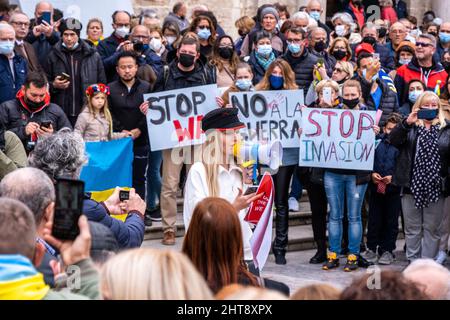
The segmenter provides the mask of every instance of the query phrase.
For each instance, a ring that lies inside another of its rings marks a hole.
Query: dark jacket
[[[36,38],[31,30],[25,40],[29,43],[32,44],[37,54],[38,60],[41,66],[44,67],[46,66],[48,56],[54,45],[56,45],[60,40],[60,36],[58,32],[53,32],[51,36],[47,38],[43,35]]]
[[[409,100],[403,104],[399,109],[398,111],[402,116],[407,117],[408,117],[412,110],[412,106],[415,104],[411,103]]]
[[[34,122],[39,123],[45,120],[51,120],[55,132],[66,127],[72,129],[72,127],[67,117],[61,108],[57,104],[49,103],[39,111],[33,113],[23,106],[22,102],[17,98],[0,104],[0,119],[7,129],[15,133],[21,140],[25,148],[27,148],[27,143],[31,137],[26,135],[25,130],[26,125],[30,122]],[[18,95],[20,95],[19,91]]]
[[[394,112],[398,112],[399,106],[396,93],[389,88],[384,82],[379,79],[377,79],[378,86],[381,88],[382,92],[381,101],[379,107],[383,112],[379,124],[380,127],[384,126],[385,123],[390,114]],[[369,83],[367,80],[358,76],[356,79],[360,82],[362,89],[362,96],[369,111],[370,110],[376,110],[375,103],[371,95],[372,82]]]
[[[2,103],[9,100],[14,99],[18,91],[24,83],[27,75],[27,63],[25,59],[20,55],[16,55],[13,57],[14,73],[14,78],[13,76],[8,57],[4,55],[0,55],[0,103]]]
[[[23,43],[23,47],[25,55],[23,55],[23,53],[20,48],[20,47],[16,42],[15,48],[14,50],[15,54],[20,55],[26,59],[27,63],[27,68],[28,72],[40,72],[43,70],[41,65],[39,62],[36,52],[34,48],[31,44],[24,41]]]
[[[290,51],[286,52],[282,58],[289,63],[295,74],[295,81],[299,88],[304,90],[305,97],[310,86],[313,81],[313,73],[314,67],[317,63],[319,58],[311,53],[310,54],[308,50],[304,50],[303,54],[297,58],[293,57]]]
[[[408,12],[406,3],[402,0],[398,0],[393,2],[395,3],[394,8],[396,11],[398,19],[402,19],[407,17],[408,16]]]
[[[255,51],[253,50],[250,55],[248,62],[252,69],[254,77],[253,78],[253,84],[256,85],[262,80],[265,74],[266,70],[259,64],[255,54]],[[275,58],[279,57],[282,54],[274,49],[273,51],[275,55]]]
[[[111,94],[108,97],[110,110],[113,118],[113,128],[115,132],[119,132],[123,130],[130,130],[138,128],[141,130],[141,135],[134,142],[135,147],[148,145],[148,136],[146,118],[140,111],[139,107],[144,101],[143,95],[150,92],[151,86],[148,82],[137,79],[129,92],[127,87],[120,79],[109,84]]]
[[[408,98],[408,92],[407,87],[408,83],[412,80],[420,80],[424,82],[428,90],[434,91],[437,81],[441,81],[440,87],[442,91],[445,88],[448,75],[436,56],[433,56],[433,64],[430,72],[427,78],[422,69],[419,65],[417,58],[414,57],[410,63],[406,65],[404,65],[397,69],[397,74],[394,81],[396,87],[398,92],[398,96],[400,105],[406,102]]]
[[[164,20],[162,25],[166,24],[168,22],[174,23],[178,25],[180,31],[182,31],[188,28],[190,24],[188,20],[185,18],[183,19],[178,16],[172,12],[169,13],[169,14]]]
[[[98,83],[106,83],[106,79],[102,62],[100,57],[94,48],[91,47],[82,40],[80,40],[80,44],[77,49],[70,51],[63,47],[61,42],[57,44],[49,54],[46,70],[50,84],[52,101],[60,106],[71,120],[74,121],[81,111],[86,101],[85,91],[90,85]],[[66,73],[70,75],[70,86],[65,90],[61,90],[53,87],[53,82],[57,76],[61,75],[61,73]]]
[[[390,138],[391,144],[399,149],[399,153],[395,170],[393,177],[393,184],[402,187],[409,188],[412,174],[413,165],[415,158],[417,139],[417,134],[418,128],[416,125],[410,126],[406,123],[406,119],[405,119],[400,123],[391,131]],[[441,163],[441,178],[447,178],[449,174],[448,170],[449,166],[450,146],[450,122],[446,120],[446,126],[439,130],[438,139],[438,145]],[[445,190],[446,195],[449,190]]]
[[[396,69],[395,61],[394,59],[394,55],[391,55],[391,49],[386,45],[376,43],[374,46],[375,53],[378,53],[380,57],[380,62],[382,67],[387,74],[391,71]],[[356,47],[360,44],[356,44],[351,46],[353,54],[352,59],[355,63],[356,61],[356,52],[355,54]]]
[[[145,227],[143,220],[138,213],[130,213],[124,222],[114,218],[110,217],[105,206],[93,200],[85,199],[83,203],[83,213],[89,220],[103,224],[111,230],[115,236],[120,247],[121,248],[133,248],[140,247],[144,239]]]
[[[375,150],[374,162],[373,173],[379,173],[382,177],[389,176],[393,176],[396,167],[397,159],[399,154],[399,150],[394,146],[390,142],[389,136],[381,133],[380,138],[381,140]],[[386,192],[399,192],[400,190],[396,187],[391,184],[387,186]]]

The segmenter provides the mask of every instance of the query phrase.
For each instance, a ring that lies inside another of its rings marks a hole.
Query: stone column
[[[440,17],[444,22],[449,21],[450,21],[450,13],[449,6],[450,2],[445,0],[431,0],[431,7],[438,17]]]

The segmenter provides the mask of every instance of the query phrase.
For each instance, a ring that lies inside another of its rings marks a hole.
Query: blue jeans
[[[151,150],[148,154],[148,158],[146,176],[146,200],[148,209],[154,209],[156,206],[156,200],[160,201],[159,200],[161,192],[161,176],[162,152],[158,151],[151,152]]]
[[[344,213],[344,199],[347,199],[348,223],[349,253],[359,255],[362,232],[361,211],[365,193],[367,188],[367,184],[356,185],[356,176],[352,175],[338,174],[326,171],[324,177],[324,184],[328,202],[330,205],[330,211],[328,231],[330,251],[339,254],[341,250],[343,228],[342,224]]]
[[[289,196],[290,199],[292,197],[298,200],[301,198],[302,194],[302,190],[303,188],[301,183],[297,175],[298,174],[294,174],[292,179],[291,190]]]

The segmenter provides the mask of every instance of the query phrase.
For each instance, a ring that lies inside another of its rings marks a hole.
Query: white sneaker
[[[288,204],[289,210],[290,211],[298,212],[299,210],[299,205],[298,201],[294,197],[290,197],[288,200]]]
[[[435,260],[438,263],[442,265],[446,262],[447,258],[447,253],[444,251],[439,251],[439,252]]]

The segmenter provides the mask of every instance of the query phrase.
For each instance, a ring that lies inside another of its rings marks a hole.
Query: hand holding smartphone
[[[325,87],[322,92],[323,94],[323,101],[327,104],[331,106],[332,104],[332,89],[329,87]]]

